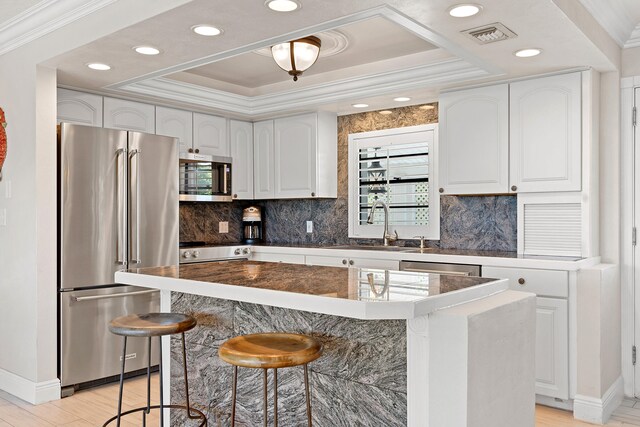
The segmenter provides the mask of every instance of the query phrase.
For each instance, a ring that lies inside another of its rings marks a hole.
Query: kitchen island
[[[310,365],[314,426],[329,426],[533,426],[534,406],[534,295],[507,290],[506,280],[370,269],[324,267],[250,261],[234,261],[139,269],[116,273],[116,282],[161,289],[163,310],[190,313],[198,319],[199,327],[187,335],[190,385],[193,402],[208,414],[210,425],[229,425],[231,390],[231,368],[217,358],[217,348],[227,339],[240,334],[273,331],[298,332],[313,335],[324,343],[324,355]],[[279,418],[282,425],[299,425],[306,420],[301,368],[284,369],[279,376]],[[237,419],[239,425],[260,425],[262,421],[260,374],[257,370],[240,369]],[[181,402],[183,398],[179,339],[171,341],[171,402]]]

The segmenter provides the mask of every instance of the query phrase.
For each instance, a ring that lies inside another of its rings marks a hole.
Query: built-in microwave
[[[179,164],[179,197],[180,201],[216,202],[228,202],[232,201],[231,187],[231,177],[232,159],[228,157],[214,156],[191,153],[187,154],[181,154]]]

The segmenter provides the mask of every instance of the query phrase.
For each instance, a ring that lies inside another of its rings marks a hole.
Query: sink
[[[440,249],[434,248],[406,248],[404,249],[408,249],[403,252],[420,253],[433,253],[439,250]]]
[[[335,249],[362,250],[386,251],[397,252],[413,252],[420,249],[418,248],[413,248],[393,246],[386,246],[364,245],[343,245],[339,246],[333,246],[330,248]]]

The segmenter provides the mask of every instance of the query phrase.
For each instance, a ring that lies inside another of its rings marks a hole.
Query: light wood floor
[[[116,383],[80,392],[71,397],[37,406],[33,406],[0,390],[0,427],[48,427],[53,426],[76,427],[91,427],[100,426],[108,419],[115,414],[118,389],[118,384]],[[536,412],[536,427],[585,427],[593,425],[574,420],[571,413],[540,406],[538,406]],[[123,403],[123,410],[146,405],[146,382],[144,376],[126,381]],[[606,426],[611,427],[640,427],[640,404],[634,409],[635,401],[626,400]],[[122,426],[133,427],[141,426],[139,414],[136,418],[126,422],[122,421]],[[152,396],[158,396],[157,374],[152,383]],[[157,414],[152,413],[148,419],[155,426],[158,422]]]

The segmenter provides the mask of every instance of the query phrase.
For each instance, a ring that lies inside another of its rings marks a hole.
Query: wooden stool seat
[[[117,335],[132,337],[147,337],[168,335],[186,332],[192,329],[196,326],[197,322],[195,318],[186,314],[174,313],[148,313],[146,314],[135,314],[119,317],[111,321],[109,325],[110,331]]]
[[[305,335],[286,333],[261,333],[234,337],[222,344],[219,350],[219,355],[221,359],[232,365],[250,368],[261,368],[266,369],[290,367],[306,364],[320,357],[322,353],[322,344],[314,338]]]

